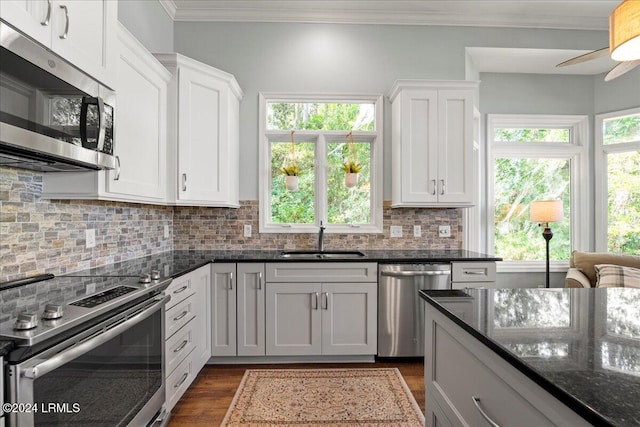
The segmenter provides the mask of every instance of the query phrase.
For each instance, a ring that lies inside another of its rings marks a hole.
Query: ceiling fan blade
[[[609,55],[609,48],[608,47],[600,49],[578,56],[573,58],[556,65],[556,67],[560,67],[577,64]]]
[[[640,60],[634,60],[632,61],[626,61],[622,62],[617,65],[605,76],[604,81],[607,82],[612,80],[622,75],[640,65]]]

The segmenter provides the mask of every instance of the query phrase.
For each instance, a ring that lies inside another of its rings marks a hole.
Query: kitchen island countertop
[[[559,289],[470,289],[466,291],[472,298],[475,315],[464,320],[458,311],[447,309],[446,300],[438,297],[438,291],[419,291],[422,299],[452,320],[496,354],[528,377],[591,424],[623,426],[640,424],[640,328],[640,288]]]

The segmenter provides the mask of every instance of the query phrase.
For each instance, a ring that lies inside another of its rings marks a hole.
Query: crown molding
[[[365,2],[358,0],[315,0],[311,1],[295,0],[158,0],[162,3],[171,3],[175,8],[175,21],[246,22],[372,24],[419,25],[498,27],[595,30],[608,30],[608,16],[619,1],[602,0],[572,1],[544,0],[506,1],[484,0],[480,1],[398,0],[389,1],[375,0]]]
[[[177,9],[178,9],[176,4],[175,4],[174,0],[158,0],[161,5],[172,20],[176,21]]]

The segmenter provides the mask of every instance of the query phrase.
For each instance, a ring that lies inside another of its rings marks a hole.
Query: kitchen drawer
[[[190,297],[175,305],[166,311],[165,316],[165,339],[167,340],[172,336],[186,324],[195,317],[194,305],[195,303],[195,296],[190,296]]]
[[[496,262],[452,262],[451,265],[452,274],[451,279],[452,282],[495,282],[496,278]]]
[[[191,357],[187,357],[167,378],[166,383],[166,396],[165,405],[167,412],[170,412],[195,378],[197,374]]]
[[[184,300],[195,293],[193,281],[192,279],[193,275],[189,273],[173,280],[169,287],[165,290],[165,294],[170,296],[171,298],[167,305],[167,309],[172,307]]]
[[[283,283],[298,282],[347,282],[352,283],[373,282],[377,282],[377,263],[356,262],[322,262],[304,263],[294,262],[288,263],[285,262],[281,263],[266,263],[266,281]]]
[[[555,424],[545,414],[536,408],[494,372],[464,345],[438,323],[436,323],[434,334],[438,339],[433,351],[433,380],[426,384],[428,390],[445,412],[458,419],[449,420],[455,425],[483,426],[488,424],[472,400],[472,396],[478,397],[481,408],[493,421],[502,426],[517,425],[521,427],[530,426],[541,427]]]
[[[195,320],[192,320],[172,336],[165,342],[166,368],[166,375],[170,375],[175,369],[184,359],[195,348],[194,337],[195,332],[194,329]]]

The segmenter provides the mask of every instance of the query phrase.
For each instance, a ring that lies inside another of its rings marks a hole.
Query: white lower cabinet
[[[210,312],[208,303],[210,299],[211,267],[207,265],[174,279],[165,292],[171,298],[167,304],[165,315],[165,361],[166,393],[165,404],[167,411],[170,411],[193,381],[210,356],[211,352],[210,333]]]
[[[306,264],[300,263],[283,264],[267,264],[266,303],[266,355],[273,356],[363,355],[376,355],[377,348],[377,265],[373,263]],[[274,278],[282,282],[270,282]]]
[[[509,426],[587,426],[586,421],[455,323],[429,304],[425,302],[425,352],[426,426],[488,426],[492,425]]]
[[[492,261],[465,261],[463,262],[457,261],[451,263],[451,280],[453,289],[476,288],[496,288],[496,262]]]
[[[265,356],[265,306],[264,263],[223,263],[213,264],[212,321],[212,356]]]

